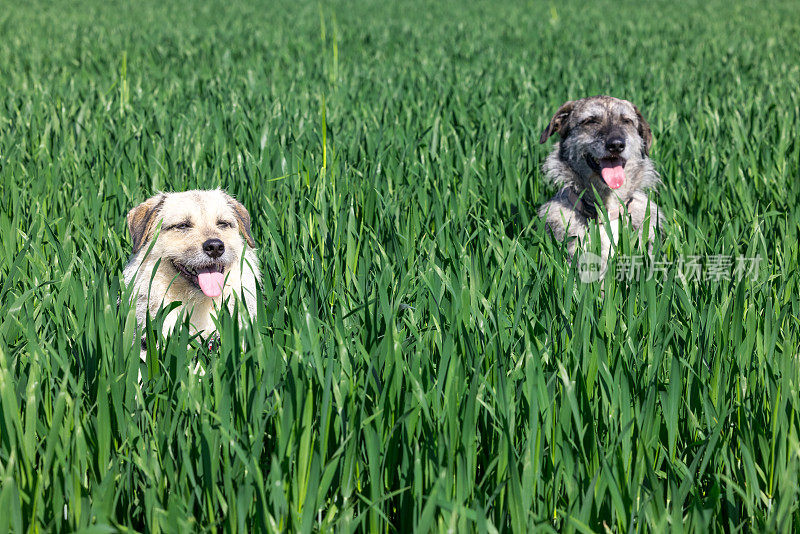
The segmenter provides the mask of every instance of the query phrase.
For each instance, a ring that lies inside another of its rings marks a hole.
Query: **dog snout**
[[[225,245],[219,238],[213,238],[209,239],[203,243],[202,247],[205,253],[210,257],[215,259],[221,257],[225,250]]]
[[[625,140],[622,136],[614,135],[609,137],[606,141],[605,147],[611,154],[618,155],[624,151],[626,145]]]

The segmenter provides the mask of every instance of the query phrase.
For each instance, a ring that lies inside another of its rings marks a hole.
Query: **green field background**
[[[797,531],[800,527],[800,275],[797,264],[800,222],[800,2],[774,2],[430,2],[90,2],[1,4],[0,20],[0,532],[255,532],[259,531],[500,532]],[[539,170],[551,144],[538,145],[539,134],[562,101],[600,93],[627,98],[638,105],[654,130],[653,157],[664,181],[657,199],[669,220],[655,257],[672,265],[664,275],[646,280],[583,284],[534,214],[554,192]],[[241,327],[228,315],[220,317],[221,347],[211,351],[190,338],[186,327],[151,347],[141,386],[134,316],[119,281],[132,245],[124,221],[128,210],[157,191],[223,187],[249,208],[263,273],[258,319]],[[760,257],[753,279],[680,281],[678,263],[692,254]],[[196,359],[207,367],[202,380],[187,371]]]

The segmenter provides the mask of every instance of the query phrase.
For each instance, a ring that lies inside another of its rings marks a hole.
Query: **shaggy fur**
[[[649,240],[663,225],[664,217],[657,205],[648,199],[646,191],[657,188],[661,180],[649,157],[652,138],[650,127],[636,107],[628,101],[606,96],[595,96],[565,103],[558,110],[541,136],[540,143],[544,143],[553,133],[559,133],[560,141],[554,145],[543,166],[544,175],[561,190],[539,209],[539,214],[558,240],[569,239],[568,250],[572,257],[578,248],[588,244],[590,224],[600,224],[602,266],[603,272],[618,238],[620,218],[627,217],[641,238],[646,225],[645,214],[649,207]],[[625,180],[613,190],[601,175],[601,166],[623,166]],[[605,228],[605,217],[601,211],[607,212],[610,228]]]
[[[163,332],[166,336],[180,320],[188,315],[193,330],[207,338],[217,332],[212,318],[225,300],[232,312],[235,295],[243,298],[248,312],[254,318],[256,311],[256,289],[260,274],[250,229],[250,217],[243,205],[221,190],[196,190],[176,193],[161,193],[147,200],[130,211],[127,221],[133,244],[133,252],[123,272],[126,284],[132,284],[138,326],[143,330],[148,312],[152,317],[161,306],[177,301],[181,305],[170,312],[163,323]],[[207,296],[200,288],[197,277],[190,274],[194,269],[212,268],[225,274],[225,282],[220,296],[213,298]],[[225,251],[209,252],[204,245],[211,241],[220,240]]]

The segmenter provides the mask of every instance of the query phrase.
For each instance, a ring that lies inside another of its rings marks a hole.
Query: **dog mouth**
[[[626,163],[626,159],[619,156],[610,156],[599,158],[599,159],[587,153],[584,158],[591,169],[600,174],[606,184],[612,189],[617,189],[622,186],[625,180],[624,168]]]
[[[225,277],[224,273],[225,265],[214,263],[199,267],[194,267],[172,260],[171,262],[176,271],[180,274],[194,286],[202,291],[208,297],[215,298],[220,296],[224,285]]]

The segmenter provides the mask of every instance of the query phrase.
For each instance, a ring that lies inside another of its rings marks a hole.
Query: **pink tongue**
[[[198,272],[198,282],[201,289],[206,296],[214,298],[221,295],[224,282],[224,274],[216,271],[206,271],[202,272]]]
[[[625,178],[623,167],[619,165],[612,167],[603,167],[601,170],[602,177],[607,184],[612,189],[617,189],[622,186]]]

